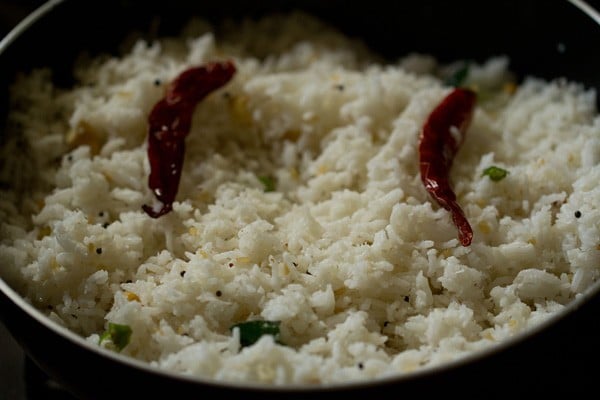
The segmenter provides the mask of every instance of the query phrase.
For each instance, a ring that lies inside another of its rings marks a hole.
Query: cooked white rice
[[[417,145],[419,133],[427,116],[450,89],[442,79],[459,64],[442,65],[429,55],[412,54],[387,64],[360,45],[305,14],[293,14],[214,29],[205,21],[193,20],[180,37],[151,42],[138,41],[124,57],[102,57],[83,60],[75,72],[80,84],[67,90],[52,86],[50,70],[39,70],[20,78],[14,87],[10,130],[15,134],[1,146],[0,261],[2,278],[51,318],[97,344],[109,322],[130,326],[131,340],[121,353],[172,371],[225,381],[314,384],[381,378],[445,363],[502,341],[547,319],[592,285],[600,273],[600,125],[593,91],[563,79],[547,81],[527,76],[515,89],[507,57],[500,56],[470,67],[466,84],[481,92],[471,128],[450,172],[458,198],[475,232],[471,246],[461,246],[448,212],[432,202],[419,177]],[[140,209],[154,200],[147,184],[149,165],[146,152],[147,116],[168,82],[187,67],[221,59],[233,59],[238,70],[232,81],[200,103],[195,112],[180,186],[173,212],[155,220]],[[267,334],[251,347],[240,347],[240,332],[231,325],[248,320],[280,321],[280,344]],[[495,183],[481,172],[492,164],[508,171],[506,178]],[[264,191],[261,176],[272,176],[277,190]]]

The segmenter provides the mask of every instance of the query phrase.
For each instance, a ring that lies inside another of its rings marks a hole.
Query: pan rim
[[[0,291],[15,305],[38,323],[54,333],[81,348],[124,365],[156,375],[160,375],[175,380],[201,385],[207,385],[229,389],[255,390],[266,391],[270,393],[329,391],[349,390],[360,388],[390,384],[400,384],[404,382],[427,377],[465,365],[500,352],[536,335],[554,325],[586,304],[600,293],[600,279],[556,313],[532,327],[498,343],[480,350],[474,351],[457,359],[437,365],[425,367],[418,370],[374,379],[313,385],[295,384],[279,386],[258,383],[221,381],[205,377],[189,376],[159,368],[150,364],[109,350],[92,344],[83,337],[56,323],[28,302],[0,277]],[[67,0],[49,0],[36,9],[12,29],[0,41],[0,54],[4,53],[18,38],[41,19],[45,17],[56,7]],[[600,27],[600,13],[583,0],[566,0],[596,22]]]

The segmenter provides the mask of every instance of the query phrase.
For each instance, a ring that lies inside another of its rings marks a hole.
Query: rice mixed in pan
[[[591,286],[600,274],[600,125],[594,92],[575,82],[527,77],[518,81],[510,72],[509,59],[501,55],[481,62],[461,60],[443,65],[429,54],[409,54],[392,62],[384,61],[361,44],[306,14],[294,13],[215,27],[195,18],[178,37],[136,42],[124,56],[83,56],[76,69],[77,85],[69,88],[54,86],[50,70],[42,69],[21,76],[13,87],[8,136],[0,148],[0,277],[54,321],[87,338],[88,342],[172,371],[224,381],[313,384],[342,382],[396,376],[450,361],[494,345],[546,320]],[[426,188],[422,161],[426,153],[430,184],[450,187],[458,205],[452,212]],[[184,71],[203,74],[198,85],[216,84],[201,96],[187,84],[174,85]],[[477,95],[473,108],[447,96],[460,90]],[[228,66],[230,75],[217,85],[213,65]],[[473,238],[460,237],[459,211],[463,212]],[[465,114],[463,130],[457,125],[455,108]],[[438,145],[421,142],[439,132]],[[153,188],[149,183],[152,172],[159,178]],[[159,195],[175,195],[173,201],[160,200]]]

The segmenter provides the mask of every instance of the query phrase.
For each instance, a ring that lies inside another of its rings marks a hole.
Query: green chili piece
[[[496,182],[501,180],[505,178],[509,173],[508,171],[502,168],[494,166],[490,166],[483,171],[482,176],[488,176],[491,180]]]
[[[262,183],[264,187],[264,191],[267,192],[271,192],[275,191],[276,187],[274,179],[268,176],[258,176],[258,178]]]
[[[465,81],[468,76],[470,67],[468,62],[465,62],[461,67],[457,69],[454,73],[445,80],[445,85],[455,87],[460,87]]]
[[[243,347],[250,346],[260,339],[264,335],[271,335],[277,343],[280,343],[279,336],[280,338],[280,328],[279,330],[280,321],[272,321],[256,320],[254,321],[250,321],[238,323],[230,327],[231,332],[235,328],[239,328],[240,334],[240,342]]]
[[[107,330],[101,335],[99,340],[99,344],[106,340],[110,340],[114,345],[119,352],[129,344],[129,343],[132,332],[132,330],[129,326],[120,324],[112,323],[109,322]]]

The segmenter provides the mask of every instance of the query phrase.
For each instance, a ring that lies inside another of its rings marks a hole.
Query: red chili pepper
[[[467,129],[471,121],[476,101],[476,94],[471,90],[463,88],[454,88],[431,113],[425,123],[419,139],[419,151],[421,179],[426,189],[438,204],[450,212],[454,223],[458,230],[458,236],[462,246],[470,246],[473,234],[472,229],[460,206],[456,200],[456,196],[450,184],[449,173],[455,156],[463,141]]]
[[[185,152],[185,137],[189,134],[194,110],[198,102],[230,81],[236,71],[234,64],[230,61],[209,63],[183,71],[168,87],[165,95],[152,109],[148,119],[149,124],[148,147],[147,151],[151,170],[148,181],[148,185],[158,200],[162,203],[162,207],[157,211],[149,205],[143,205],[144,211],[153,218],[157,218],[171,211],[178,189]]]

